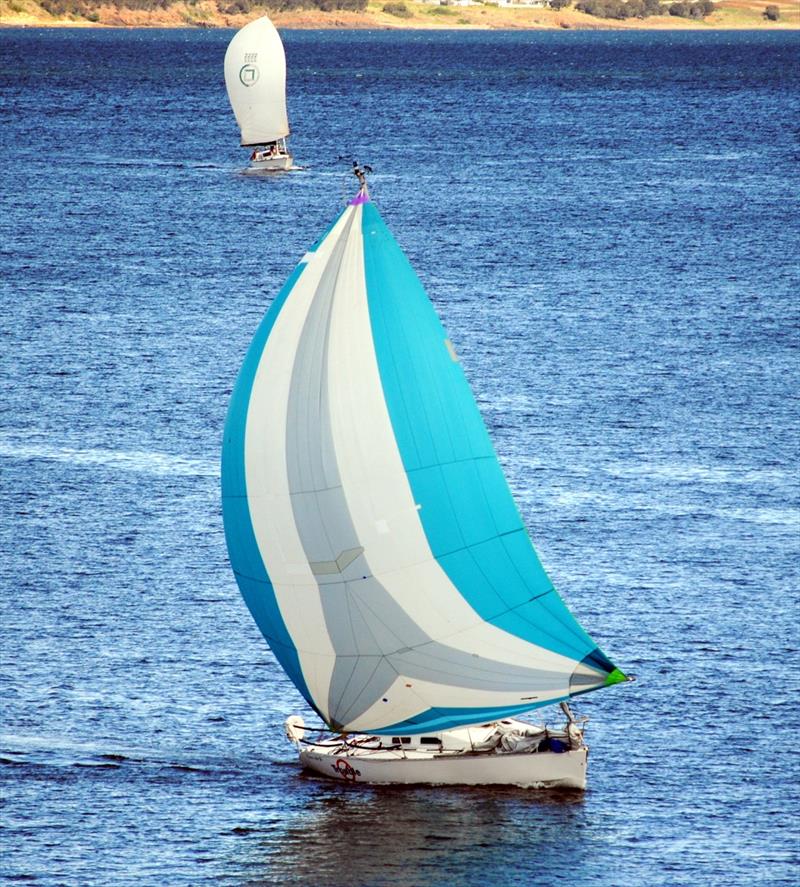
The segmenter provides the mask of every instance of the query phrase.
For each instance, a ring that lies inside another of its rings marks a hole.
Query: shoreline
[[[569,7],[561,10],[533,7],[515,8],[486,5],[467,6],[440,6],[407,0],[408,17],[399,17],[383,11],[384,3],[372,0],[363,12],[336,10],[329,12],[307,9],[268,13],[277,28],[307,30],[598,30],[609,31],[631,30],[677,31],[800,30],[800,4],[783,0],[771,3],[766,0],[720,0],[715,11],[702,21],[666,15],[653,16],[643,19],[612,20],[591,16]],[[53,16],[34,0],[0,0],[0,28],[104,28],[127,29],[152,28],[237,29],[265,12],[260,10],[245,14],[230,15],[221,11],[214,0],[202,0],[198,3],[178,2],[164,9],[153,10],[121,9],[109,4],[96,7],[97,22],[77,15]],[[777,5],[780,11],[780,21],[772,22],[763,17],[767,5]]]

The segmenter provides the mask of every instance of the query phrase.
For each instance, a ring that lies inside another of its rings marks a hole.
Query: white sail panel
[[[328,236],[313,254],[305,256],[306,266],[277,320],[261,357],[253,384],[244,443],[248,498],[251,518],[262,558],[269,572],[286,626],[301,653],[302,668],[308,689],[314,698],[324,700],[327,694],[335,659],[335,652],[328,635],[319,601],[319,589],[296,528],[287,477],[286,428],[291,381],[297,344],[331,252],[346,221],[341,217]]]
[[[287,136],[289,132],[286,104],[286,68],[284,48],[279,35],[271,21],[265,16],[250,23],[235,34],[227,49],[224,64],[225,82],[230,102],[241,131],[241,144],[247,146],[261,145]]]

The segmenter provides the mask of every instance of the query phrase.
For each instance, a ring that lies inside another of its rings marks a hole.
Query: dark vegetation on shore
[[[645,18],[651,15],[662,15],[667,14],[677,17],[701,20],[715,10],[715,4],[710,0],[697,0],[690,2],[683,0],[666,4],[662,4],[655,0],[580,0],[574,7],[579,11],[599,17],[612,19]]]
[[[247,14],[256,9],[260,9],[267,13],[291,11],[305,9],[327,11],[343,10],[362,11],[367,8],[367,0],[270,0],[268,5],[256,0],[218,0],[217,5],[220,12],[228,15]],[[77,15],[93,22],[99,21],[98,7],[112,5],[119,10],[138,10],[147,11],[166,10],[178,0],[101,0],[40,0],[40,5],[53,16]],[[197,5],[198,0],[184,0],[190,6]]]
[[[600,18],[620,20],[635,18],[643,19],[651,16],[668,15],[699,20],[703,19],[717,8],[711,0],[679,0],[669,3],[663,3],[658,0],[578,0],[574,4],[575,10]],[[413,13],[402,0],[392,0],[383,5],[382,11],[399,18],[411,18]],[[548,6],[555,10],[562,10],[572,5],[572,0],[549,0]],[[448,0],[441,0],[441,6],[449,6]],[[249,0],[237,0],[237,2],[249,2]],[[770,10],[778,7],[768,7]]]
[[[658,0],[579,0],[575,4],[575,10],[600,18],[622,20],[632,18],[644,19],[650,16],[667,15],[702,20],[716,8],[712,0],[679,0],[669,3],[662,3]],[[561,9],[570,5],[571,0],[549,0],[549,5],[555,9]]]
[[[254,8],[261,7],[267,12],[282,12],[303,9],[314,9],[328,12],[338,10],[363,11],[367,6],[367,0],[270,0],[269,5],[251,0],[234,0],[226,5],[224,0],[218,0],[218,4],[221,11],[227,14],[249,14]],[[170,0],[161,0],[161,2],[170,2]]]

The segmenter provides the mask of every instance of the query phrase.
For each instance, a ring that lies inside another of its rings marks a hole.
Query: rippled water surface
[[[797,740],[798,372],[797,174],[798,40],[792,34],[618,33],[286,33],[293,150],[304,171],[258,181],[237,174],[245,160],[224,94],[220,65],[230,33],[197,31],[1,31],[0,40],[2,180],[1,413],[0,879],[44,884],[307,885],[598,885],[797,884]],[[421,276],[456,343],[531,533],[554,582],[587,629],[636,682],[582,698],[579,709],[590,716],[590,787],[584,796],[509,790],[353,787],[302,776],[282,735],[282,719],[303,706],[249,618],[227,564],[218,493],[218,452],[229,391],[258,320],[295,263],[353,192],[341,153],[374,164],[373,197]]]

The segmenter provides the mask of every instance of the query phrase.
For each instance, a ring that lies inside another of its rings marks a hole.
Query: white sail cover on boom
[[[241,131],[241,145],[253,146],[275,141],[289,134],[285,91],[286,69],[284,49],[279,34],[268,17],[262,17],[250,23],[236,33],[226,52],[224,66],[226,87],[233,110]]]

